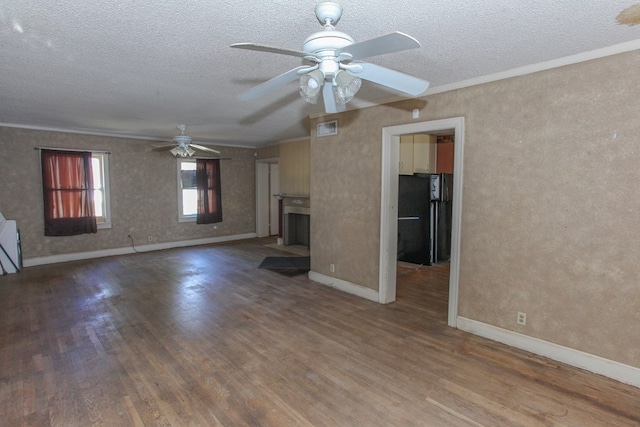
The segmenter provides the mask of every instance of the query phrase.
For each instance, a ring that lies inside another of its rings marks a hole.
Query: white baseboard
[[[378,291],[336,278],[328,276],[312,271],[310,271],[307,276],[312,280],[348,293],[370,300],[375,302],[379,302],[379,295]]]
[[[23,260],[24,267],[28,267],[40,265],[104,257],[119,255],[130,254],[137,252],[145,252],[175,248],[225,242],[230,241],[247,239],[256,237],[255,233],[242,234],[190,240],[166,242],[146,245],[136,246],[135,250],[131,247],[126,247],[85,252],[71,253],[40,257],[28,258]]]
[[[591,354],[511,331],[473,320],[457,316],[457,328],[467,332],[542,356],[601,375],[605,376],[636,387],[640,387],[640,368],[627,365]]]

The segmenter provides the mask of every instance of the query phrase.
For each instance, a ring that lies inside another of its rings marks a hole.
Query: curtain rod
[[[108,151],[102,150],[79,149],[62,148],[54,147],[53,147],[34,147],[34,150],[49,150],[62,151],[83,152],[99,153],[108,154],[112,154]]]

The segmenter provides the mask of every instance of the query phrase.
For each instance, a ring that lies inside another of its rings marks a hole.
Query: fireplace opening
[[[308,247],[310,246],[310,214],[292,213],[284,213],[284,245],[300,245]]]
[[[304,196],[282,195],[282,242],[285,246],[290,245],[305,246],[308,250],[310,247],[310,215],[309,196]]]

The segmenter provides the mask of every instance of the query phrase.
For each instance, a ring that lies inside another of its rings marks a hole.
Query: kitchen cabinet
[[[404,135],[400,137],[400,145],[399,168],[399,175],[413,175],[413,159],[414,155],[413,152],[414,148],[413,139],[413,135]]]
[[[437,137],[433,135],[421,134],[405,135],[400,137],[399,175],[411,175],[417,173],[435,173],[436,151],[436,147]]]

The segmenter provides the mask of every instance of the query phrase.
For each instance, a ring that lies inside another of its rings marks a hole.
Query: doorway
[[[456,327],[457,319],[460,254],[460,236],[463,166],[464,136],[464,117],[453,118],[394,126],[383,128],[382,145],[381,215],[380,248],[379,302],[384,304],[396,301],[397,247],[399,166],[400,136],[408,134],[431,133],[450,131],[454,133],[454,158],[453,203],[451,226],[451,249],[449,283],[448,320],[449,326]]]
[[[398,260],[418,266],[429,266],[450,260],[451,224],[454,162],[454,134],[450,129],[431,133],[404,135],[400,136],[400,150],[398,202]]]
[[[257,237],[264,237],[280,235],[280,222],[279,203],[275,195],[280,193],[279,166],[278,159],[267,159],[257,161],[256,166],[256,231]]]
[[[400,139],[400,168],[398,198],[398,237],[396,291],[396,301],[429,312],[432,320],[438,319],[447,323],[449,285],[452,200],[453,193],[454,153],[454,131],[447,130],[426,134],[402,135]]]

